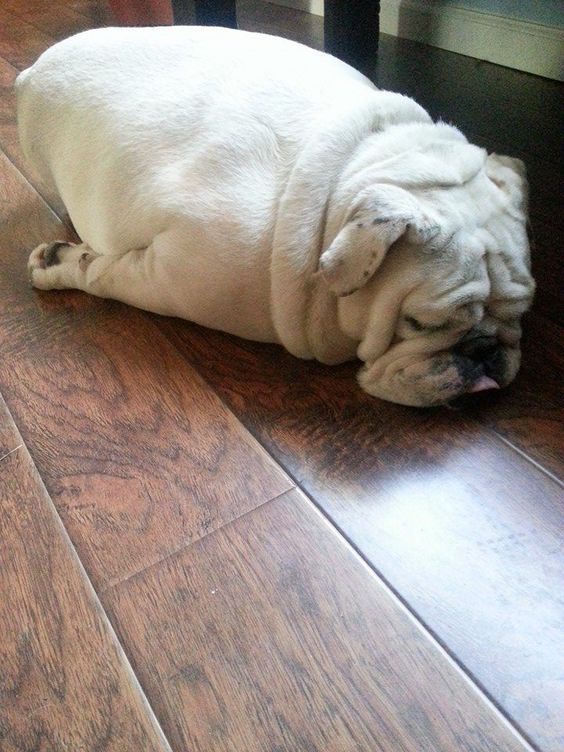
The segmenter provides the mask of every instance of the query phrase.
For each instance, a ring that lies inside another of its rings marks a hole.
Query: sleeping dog
[[[219,28],[171,27],[146,29],[100,29],[79,34],[52,47],[17,79],[19,134],[25,156],[61,197],[82,242],[42,244],[31,253],[28,271],[37,289],[74,288],[260,341],[280,343],[295,356],[335,364],[357,357],[364,362],[358,381],[368,394],[403,404],[421,406],[444,403],[466,393],[505,386],[514,379],[520,363],[520,318],[530,305],[533,293],[526,225],[526,181],[521,161],[485,153],[449,124],[434,123],[420,106],[405,96],[376,89],[368,79],[335,58],[281,38]]]

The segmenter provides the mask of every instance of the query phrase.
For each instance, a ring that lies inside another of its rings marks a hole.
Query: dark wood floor
[[[409,409],[369,398],[354,386],[355,364],[332,369],[296,360],[277,347],[252,343],[73,292],[39,294],[27,286],[26,255],[37,243],[65,235],[56,200],[44,193],[22,158],[17,144],[12,86],[15,76],[53,42],[80,30],[112,22],[105,2],[85,0],[4,0],[0,12],[0,677],[0,749],[4,752],[80,750],[206,752],[506,752],[533,748],[551,752],[564,750],[564,664],[562,436],[562,303],[559,141],[562,130],[561,89],[556,83],[409,42],[383,37],[374,79],[382,86],[412,95],[436,116],[454,122],[488,149],[523,157],[529,168],[537,300],[526,322],[523,370],[513,387],[458,411]],[[239,2],[240,25],[322,46],[322,23],[314,16],[252,0]]]

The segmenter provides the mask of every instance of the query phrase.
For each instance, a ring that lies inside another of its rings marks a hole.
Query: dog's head
[[[520,161],[491,154],[467,143],[462,134],[447,126],[435,126],[441,137],[380,161],[377,169],[368,170],[356,187],[340,230],[319,260],[319,275],[339,299],[339,323],[344,332],[360,342],[357,355],[366,363],[359,373],[360,384],[367,393],[402,404],[424,406],[448,402],[466,393],[505,386],[513,380],[520,365],[520,317],[530,306],[534,290],[526,228],[526,185],[524,167]]]

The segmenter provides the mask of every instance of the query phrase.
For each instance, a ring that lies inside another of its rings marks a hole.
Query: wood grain
[[[21,70],[32,64],[42,52],[50,46],[53,42],[52,38],[8,9],[0,7],[0,56],[15,67]]]
[[[63,750],[103,750],[107,752],[170,752],[170,748],[144,697],[98,601],[4,404],[0,397],[0,657],[0,747],[3,752],[59,752]]]
[[[509,713],[535,739],[556,752],[564,739],[559,693],[564,664],[558,657],[564,626],[564,612],[557,594],[564,574],[561,535],[564,524],[561,486],[499,439],[495,434],[461,412],[408,409],[374,400],[354,388],[354,365],[333,369],[295,360],[276,348],[249,343],[164,319],[160,324],[183,355],[194,364],[240,418],[429,627]],[[525,446],[545,461],[561,436],[549,408],[544,413],[532,382],[528,406],[524,411],[517,396],[513,401],[513,415],[501,396],[498,403],[499,425],[515,442],[522,434]],[[484,401],[481,410],[495,425],[495,403]],[[527,436],[527,427],[539,426],[540,436]],[[549,395],[550,380],[543,368],[542,382]],[[521,399],[529,393],[521,386]]]
[[[53,189],[42,184],[36,171],[23,157],[19,143],[16,121],[16,99],[13,85],[19,70],[0,57],[0,149],[5,153],[26,179],[32,183],[43,198],[52,208],[62,216],[65,210],[60,198]]]
[[[132,660],[175,748],[212,752],[275,750],[279,752],[350,752],[355,749],[364,752],[498,752],[528,748],[395,599],[300,493],[292,491],[107,592],[103,599],[123,639],[131,648]],[[159,593],[161,605],[155,604],[154,593]]]
[[[15,16],[39,30],[51,39],[51,45],[55,42],[90,28],[94,26],[91,19],[75,10],[64,3],[56,3],[47,7],[43,3],[31,8],[26,4],[22,4],[13,0],[8,0],[10,10]]]
[[[280,5],[254,0],[237,0],[237,13],[238,27],[247,30],[278,35],[306,44],[317,49],[323,49],[323,18]]]
[[[4,59],[0,58],[0,86],[7,89],[12,87],[14,81],[18,71]],[[4,112],[4,116],[5,118],[8,112]],[[12,112],[9,113],[12,115]]]
[[[384,88],[399,89],[422,100],[434,110],[433,114],[449,116],[462,130],[467,129],[474,133],[503,140],[512,147],[546,159],[552,159],[557,169],[559,155],[558,128],[562,121],[561,86],[559,82],[539,78],[527,73],[499,66],[409,40],[386,36],[378,62],[376,73],[378,84]],[[541,129],[545,138],[537,138]]]
[[[75,11],[89,18],[93,27],[102,26],[111,26],[116,24],[115,19],[109,7],[109,4],[104,0],[65,0],[66,5]]]
[[[518,383],[495,400],[468,402],[465,413],[479,420],[481,424],[490,426],[509,443],[555,476],[562,478],[564,465],[564,403],[562,385],[562,374],[564,370],[564,340],[561,327],[539,315],[530,315],[527,320],[523,343],[524,358]]]
[[[76,19],[77,13],[88,20],[90,27],[115,25],[115,20],[106,0],[49,0],[49,10],[52,16],[62,19],[53,21],[62,28],[63,24],[62,18],[70,21],[66,37],[75,32],[75,24],[80,22]],[[3,8],[8,11],[24,19],[34,25],[35,14],[43,15],[46,9],[45,0],[3,0]]]
[[[511,735],[488,706],[335,534],[295,494],[264,504],[292,485],[241,427],[251,430],[345,533],[413,611],[543,752],[564,749],[564,669],[560,658],[564,619],[559,596],[562,579],[562,492],[552,477],[562,473],[562,266],[560,262],[562,173],[557,164],[562,114],[559,84],[414,43],[382,36],[377,74],[379,84],[414,96],[434,114],[461,125],[471,139],[490,149],[526,159],[530,179],[534,269],[539,285],[533,314],[526,320],[523,371],[514,386],[456,412],[427,412],[381,403],[355,390],[355,364],[331,369],[293,359],[278,348],[247,343],[179,321],[163,320],[76,293],[36,295],[25,284],[25,258],[32,245],[68,233],[5,158],[0,158],[0,330],[0,384],[82,558],[100,590],[120,583],[105,596],[125,643],[178,752],[193,749],[323,751],[504,749]],[[22,160],[17,140],[12,82],[49,44],[86,26],[112,22],[103,0],[55,0],[46,13],[44,0],[5,0],[0,11],[0,146],[52,207],[61,208]],[[239,26],[279,34],[322,48],[322,18],[254,0],[238,1]],[[23,749],[63,749],[57,737],[30,735],[61,722],[41,705],[41,680],[29,671],[30,716],[9,714],[10,732]],[[53,600],[40,581],[33,593],[48,615]],[[48,645],[53,620],[46,615],[37,644]],[[105,698],[88,706],[97,728]],[[63,583],[64,558],[54,560],[56,583]],[[68,672],[74,661],[70,648],[60,656]]]
[[[54,239],[64,231],[60,223],[4,156],[0,160],[1,183],[5,192],[0,208],[3,230],[0,245],[0,296],[4,305],[0,354],[0,384],[42,476],[91,578],[99,589],[138,570],[290,488],[292,484],[201,379],[142,312],[75,292],[37,294],[27,284],[25,266],[27,252],[42,240]]]

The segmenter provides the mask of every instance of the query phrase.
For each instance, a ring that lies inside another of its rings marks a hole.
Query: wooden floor
[[[436,116],[457,123],[480,145],[524,158],[529,167],[537,301],[525,324],[524,365],[516,384],[500,394],[477,399],[464,410],[417,410],[384,403],[360,393],[354,383],[355,364],[332,368],[296,360],[277,347],[252,343],[73,292],[39,294],[27,285],[25,259],[34,245],[69,233],[21,156],[17,142],[12,85],[16,75],[57,39],[112,20],[104,1],[71,0],[4,0],[0,10],[0,401],[0,751],[5,752],[145,752],[486,752],[564,749],[564,662],[562,436],[561,174],[558,167],[562,114],[558,84],[406,41],[383,37],[375,78],[381,86],[413,95]],[[240,26],[281,34],[321,47],[321,20],[303,13],[246,0],[240,3]]]

